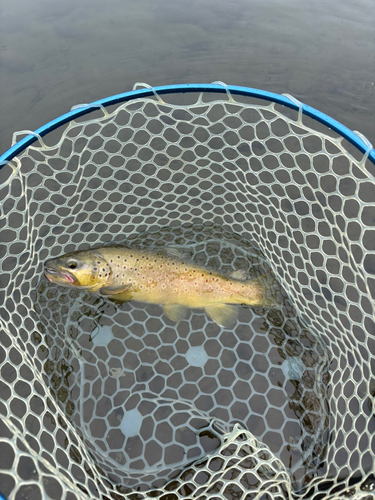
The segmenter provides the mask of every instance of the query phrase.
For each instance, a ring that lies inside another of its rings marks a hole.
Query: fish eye
[[[71,261],[68,263],[68,267],[71,269],[75,269],[77,266],[77,262],[73,261]]]

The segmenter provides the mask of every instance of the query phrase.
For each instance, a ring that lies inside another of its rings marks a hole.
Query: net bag
[[[1,157],[0,301],[1,313],[0,362],[0,493],[11,499],[49,499],[180,500],[328,498],[374,499],[375,420],[374,416],[375,326],[374,322],[375,270],[375,152],[365,138],[291,97],[240,87],[219,84],[147,87],[79,107],[23,138]],[[116,243],[139,250],[152,248],[223,273],[245,272],[251,277],[264,276],[280,307],[241,307],[233,328],[218,327],[201,309],[192,310],[177,324],[166,317],[159,305],[130,302],[118,305],[99,296],[53,285],[43,277],[43,262],[64,253]]]

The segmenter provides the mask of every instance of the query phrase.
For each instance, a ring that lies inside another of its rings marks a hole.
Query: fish
[[[81,251],[71,252],[45,262],[44,274],[49,281],[58,285],[98,294],[120,303],[132,300],[162,305],[165,315],[175,323],[184,319],[189,309],[202,308],[211,319],[222,327],[231,326],[237,319],[239,305],[271,307],[279,305],[276,301],[268,298],[266,280],[261,277],[245,281],[241,271],[235,271],[232,276],[220,274],[214,271],[179,259],[175,249],[169,252],[141,250],[118,246],[108,246]]]

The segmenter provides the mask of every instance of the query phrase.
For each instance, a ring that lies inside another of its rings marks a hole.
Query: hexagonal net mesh
[[[114,107],[100,117],[72,121],[25,150],[1,169],[1,328],[0,367],[1,456],[0,491],[11,498],[96,499],[199,499],[370,498],[374,484],[375,421],[374,414],[374,299],[375,183],[372,163],[336,133],[278,104],[208,94],[136,99]],[[159,305],[130,302],[120,305],[91,294],[59,287],[42,278],[43,261],[63,253],[111,243],[182,252],[190,261],[224,273],[241,270],[253,277],[265,272],[282,305],[278,308],[242,307],[234,328],[219,327],[201,309],[193,310],[179,324],[167,319]]]

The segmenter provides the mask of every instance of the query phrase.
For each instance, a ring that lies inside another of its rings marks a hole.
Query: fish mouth
[[[71,285],[76,283],[78,281],[74,276],[69,273],[65,271],[59,271],[55,269],[47,267],[44,268],[44,273],[47,279],[51,282],[58,282],[62,285],[61,280],[67,284],[67,285]]]

